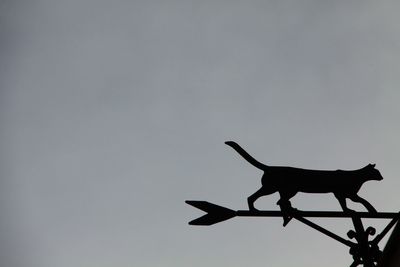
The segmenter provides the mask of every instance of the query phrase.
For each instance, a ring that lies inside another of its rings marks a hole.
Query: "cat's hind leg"
[[[262,187],[250,196],[247,198],[248,202],[249,210],[257,210],[254,206],[254,202],[259,198],[263,196],[275,193],[277,191],[273,188],[265,188],[264,186]]]

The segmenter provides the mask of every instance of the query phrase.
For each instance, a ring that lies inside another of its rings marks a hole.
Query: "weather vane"
[[[190,225],[211,225],[237,216],[254,217],[283,217],[283,227],[288,224],[293,218],[338,241],[350,248],[349,252],[353,258],[353,262],[350,267],[361,265],[368,267],[378,266],[382,253],[378,245],[382,239],[398,221],[400,213],[390,212],[379,212],[366,200],[362,198],[357,194],[363,184],[367,181],[374,180],[379,181],[383,179],[379,171],[375,168],[375,163],[356,170],[315,170],[281,166],[268,166],[256,160],[235,142],[229,141],[224,143],[231,147],[252,165],[264,172],[261,179],[262,187],[247,198],[249,210],[233,210],[204,201],[189,200],[185,202],[207,213],[201,217],[189,222]],[[299,192],[308,193],[333,193],[337,199],[343,211],[301,211],[292,207],[290,199]],[[355,229],[347,232],[348,240],[310,221],[305,217],[334,218],[351,218]],[[262,196],[268,195],[279,192],[280,198],[277,203],[281,210],[273,211],[257,210],[254,206],[255,201]],[[373,227],[364,228],[361,218],[392,219],[381,233],[377,235],[370,241],[370,237],[375,235],[376,231]],[[359,212],[349,209],[346,204],[346,198],[362,204],[369,212]]]

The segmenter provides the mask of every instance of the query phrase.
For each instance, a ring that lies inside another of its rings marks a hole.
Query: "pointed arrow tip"
[[[196,219],[189,222],[189,225],[211,225],[219,222],[224,221],[236,216],[236,211],[211,203],[204,201],[199,201],[187,200],[186,203],[203,211],[208,213]]]

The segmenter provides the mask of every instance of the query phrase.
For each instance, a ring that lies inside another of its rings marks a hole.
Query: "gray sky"
[[[9,267],[183,267],[216,266],[220,267],[265,266],[345,266],[352,263],[347,248],[294,221],[284,228],[280,219],[235,219],[210,227],[190,227],[186,223],[202,214],[184,203],[186,199],[206,200],[235,209],[247,209],[246,198],[260,187],[261,173],[223,143],[234,139],[259,160],[271,165],[286,165],[319,169],[357,169],[371,162],[376,164],[386,180],[366,183],[360,193],[380,211],[397,211],[399,206],[398,156],[400,152],[399,100],[400,68],[400,26],[398,1],[186,1],[2,0],[0,4],[0,141],[1,189],[0,254],[2,265]],[[339,205],[332,195],[309,196],[300,194],[291,201],[297,208],[339,210]],[[350,225],[346,220],[319,220],[342,236]],[[276,209],[277,194],[259,200],[255,205],[261,209]],[[362,206],[350,205],[361,210]]]

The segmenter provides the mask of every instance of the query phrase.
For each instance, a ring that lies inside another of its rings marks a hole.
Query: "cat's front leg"
[[[283,220],[284,220],[283,224],[284,228],[290,221],[293,217],[291,214],[294,210],[292,206],[290,201],[289,200],[281,199],[276,203],[279,205],[282,212]]]
[[[373,213],[378,213],[377,211],[368,201],[357,195],[350,197],[351,200],[355,202],[361,203],[368,211],[368,212]]]

